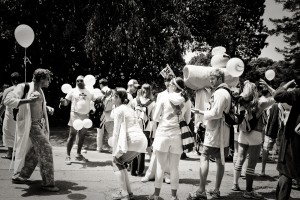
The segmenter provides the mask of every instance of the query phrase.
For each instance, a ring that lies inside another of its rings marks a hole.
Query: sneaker
[[[54,186],[41,186],[42,189],[50,192],[58,192],[60,189],[58,187]]]
[[[163,179],[166,184],[170,184],[171,182],[170,178],[166,177]]]
[[[213,198],[217,199],[221,197],[220,195],[220,191],[212,190],[210,190],[209,193],[212,197]]]
[[[82,154],[80,154],[76,156],[75,159],[76,161],[87,162],[88,162],[88,158],[87,160]]]
[[[252,190],[251,192],[246,191],[243,193],[243,197],[249,199],[264,199],[264,197],[260,194]]]
[[[241,191],[241,190],[238,184],[234,184],[231,189],[234,191]]]
[[[112,195],[112,199],[117,200],[129,200],[129,195],[127,195],[129,194],[125,195],[121,192],[123,191],[119,191],[113,194]]]
[[[145,176],[145,178],[144,176],[141,180],[141,182],[145,183],[146,182],[153,181],[155,179],[149,179],[149,178]]]
[[[159,200],[159,196],[157,196],[153,194],[151,196],[150,194],[147,198],[147,200]]]
[[[71,165],[71,157],[69,156],[68,155],[65,159],[65,164],[67,165]]]
[[[207,196],[205,191],[201,193],[197,190],[198,191],[190,192],[189,195],[187,199],[190,200],[207,200]]]

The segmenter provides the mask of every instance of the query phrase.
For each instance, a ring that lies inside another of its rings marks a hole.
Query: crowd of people
[[[134,79],[129,80],[127,89],[120,87],[110,89],[107,79],[100,79],[99,84],[102,94],[97,97],[85,87],[84,76],[77,76],[76,81],[76,87],[69,91],[65,98],[60,99],[60,106],[66,106],[71,104],[69,124],[70,130],[67,142],[65,164],[72,165],[71,150],[76,142],[77,148],[76,161],[89,162],[81,153],[87,129],[78,130],[74,128],[74,121],[87,119],[93,117],[94,126],[97,131],[97,149],[99,153],[107,151],[112,154],[112,165],[114,173],[119,184],[120,190],[112,195],[112,199],[135,199],[130,185],[129,174],[142,177],[141,181],[145,182],[155,179],[153,193],[147,199],[158,200],[163,181],[171,184],[171,200],[178,200],[177,193],[179,186],[179,160],[187,156],[183,152],[181,132],[179,124],[181,118],[189,125],[193,115],[198,116],[205,131],[200,158],[199,181],[199,188],[195,191],[189,193],[188,200],[207,199],[208,194],[215,198],[221,198],[222,182],[225,169],[225,159],[230,153],[230,146],[234,147],[233,163],[234,167],[232,191],[240,191],[239,180],[243,172],[246,179],[246,189],[242,194],[244,198],[263,199],[262,195],[253,190],[255,168],[260,156],[262,156],[262,167],[261,176],[265,176],[267,159],[270,151],[277,151],[279,155],[277,168],[279,172],[279,177],[276,193],[276,199],[289,199],[293,180],[299,181],[300,175],[300,161],[297,155],[300,150],[300,103],[300,90],[294,80],[283,84],[275,90],[262,79],[257,83],[253,83],[248,80],[231,89],[225,82],[224,72],[219,69],[213,69],[209,75],[210,89],[202,89],[210,92],[206,103],[210,106],[206,109],[197,109],[197,102],[192,102],[182,78],[169,75],[164,77],[166,90],[154,96],[151,84],[145,83],[141,85]],[[3,141],[8,150],[6,155],[1,158],[14,159],[14,174],[12,178],[13,183],[28,183],[35,168],[39,163],[43,183],[42,189],[55,192],[60,190],[55,186],[52,149],[49,139],[49,131],[48,114],[52,115],[54,111],[46,102],[42,88],[47,88],[50,83],[51,72],[46,69],[38,69],[34,71],[32,83],[20,83],[20,74],[16,73],[11,74],[12,86],[4,90],[1,103],[1,116],[5,112],[3,123]],[[211,191],[206,191],[206,182],[209,171],[209,163],[212,158],[216,162],[217,169],[215,187]],[[240,117],[234,125],[227,120],[228,113],[233,113]],[[149,153],[150,159],[149,168],[145,172],[145,153]],[[195,126],[195,133],[199,127],[199,121]]]

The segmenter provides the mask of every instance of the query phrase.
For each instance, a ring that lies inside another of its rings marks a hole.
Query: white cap
[[[129,79],[128,85],[134,85],[135,87],[139,87],[140,86],[137,81],[138,80],[132,79],[130,81]]]

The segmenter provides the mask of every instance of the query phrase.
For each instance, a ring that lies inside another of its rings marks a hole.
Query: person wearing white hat
[[[133,100],[133,97],[135,93],[136,93],[139,86],[140,86],[137,80],[133,79],[130,79],[127,85],[128,85],[127,92],[130,102]]]

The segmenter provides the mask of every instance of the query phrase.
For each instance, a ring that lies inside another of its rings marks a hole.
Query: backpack
[[[231,97],[231,101],[230,108],[228,113],[223,112],[223,113],[225,117],[225,123],[230,127],[234,125],[236,125],[241,124],[244,119],[245,115],[245,111],[242,111],[238,112],[239,108],[239,102],[238,104],[239,98],[239,97],[233,95],[232,91],[228,88],[224,87],[220,87],[215,90],[221,89],[221,88],[226,90],[230,95]]]
[[[136,115],[138,119],[138,120],[142,122],[143,128],[144,130],[147,127],[148,123],[151,119],[150,117],[150,113],[148,113],[148,106],[154,101],[150,99],[146,102],[147,103],[142,104],[139,97],[136,98],[137,104],[136,108],[135,106]]]
[[[24,93],[21,99],[24,99],[27,94],[29,90],[29,85],[30,84],[26,83],[25,82]],[[13,118],[16,122],[16,118],[19,111],[19,108],[14,108],[13,111]]]

